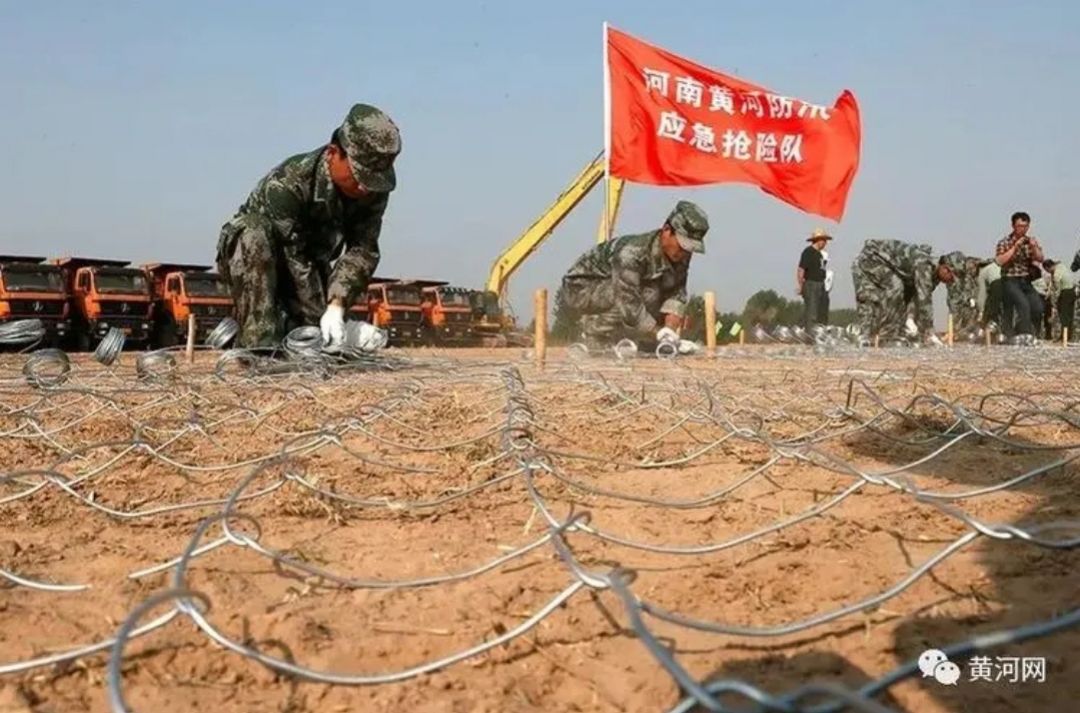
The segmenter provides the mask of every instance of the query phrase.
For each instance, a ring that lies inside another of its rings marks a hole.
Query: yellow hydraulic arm
[[[591,161],[549,208],[504,251],[493,264],[486,287],[487,291],[497,294],[501,302],[504,298],[510,276],[540,245],[572,210],[605,175],[605,155],[601,154]],[[598,235],[598,243],[610,238],[621,198],[623,183],[622,179],[609,179],[605,213],[602,217]]]

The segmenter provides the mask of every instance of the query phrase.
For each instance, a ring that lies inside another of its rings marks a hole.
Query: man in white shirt
[[[977,278],[977,307],[984,327],[991,322],[1001,325],[1002,288],[1001,277],[1001,267],[993,259],[982,263]]]

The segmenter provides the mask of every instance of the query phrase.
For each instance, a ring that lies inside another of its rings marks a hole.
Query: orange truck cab
[[[366,291],[357,297],[353,305],[351,305],[346,315],[346,320],[354,320],[372,323],[369,311],[368,298],[368,294]]]
[[[76,349],[85,351],[98,342],[114,327],[123,330],[128,343],[149,344],[152,325],[152,301],[149,281],[144,271],[130,267],[126,261],[65,257],[51,260],[62,272],[69,301],[72,324],[71,337]]]
[[[470,342],[474,337],[470,290],[464,288],[451,286],[443,282],[429,282],[422,286],[423,301],[422,308],[425,329],[432,340],[440,342]]]
[[[421,286],[414,281],[394,280],[369,283],[368,289],[368,321],[376,326],[386,330],[391,344],[420,343],[423,338],[422,294]]]
[[[142,266],[150,282],[154,303],[153,343],[157,348],[173,346],[187,340],[189,315],[194,315],[196,328],[195,340],[202,343],[223,318],[234,316],[234,306],[228,287],[219,275],[211,271],[211,266],[171,263],[149,263]]]
[[[46,263],[44,257],[0,255],[0,323],[28,319],[39,319],[46,329],[46,339],[56,346],[66,340],[70,327],[68,316],[68,303],[62,272],[58,267]]]

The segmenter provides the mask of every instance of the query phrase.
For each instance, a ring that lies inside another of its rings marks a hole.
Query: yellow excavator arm
[[[605,175],[605,157],[602,153],[590,162],[553,204],[502,253],[493,264],[486,286],[488,292],[498,295],[500,302],[504,301],[509,278]],[[610,238],[617,214],[624,182],[619,179],[608,179],[606,209],[600,223],[597,242],[603,242]]]

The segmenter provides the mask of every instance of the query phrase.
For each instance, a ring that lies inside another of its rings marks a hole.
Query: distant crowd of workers
[[[949,310],[956,332],[972,334],[980,330],[995,332],[1000,341],[1017,344],[1031,344],[1038,338],[1055,339],[1066,333],[1071,342],[1076,340],[1075,309],[1080,250],[1069,263],[1047,257],[1039,241],[1029,233],[1031,215],[1021,211],[1011,215],[1011,231],[996,243],[993,258],[972,257],[953,251],[935,259],[930,245],[916,245],[894,240],[868,240],[853,262],[852,271],[860,330],[864,336],[909,339],[919,337],[932,344],[940,341],[934,330],[932,295],[939,282],[947,284]],[[828,323],[828,283],[831,279],[825,247],[832,236],[818,230],[801,256],[797,270],[797,289],[805,303],[804,328]]]

